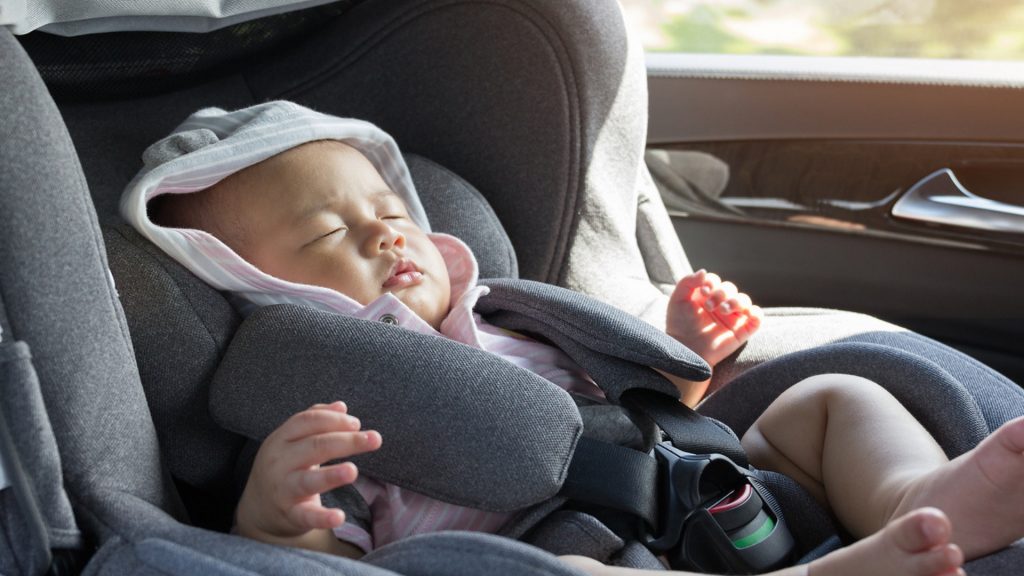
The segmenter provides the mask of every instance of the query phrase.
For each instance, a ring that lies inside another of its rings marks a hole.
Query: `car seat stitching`
[[[579,197],[581,144],[580,130],[581,106],[572,60],[557,27],[538,13],[528,14],[525,9],[513,6],[508,2],[501,0],[455,0],[442,5],[423,6],[408,10],[377,30],[369,33],[370,41],[358,43],[358,47],[337,59],[335,63],[288,88],[278,91],[274,98],[289,98],[308,91],[329,81],[330,77],[350,66],[380,43],[409,23],[420,17],[459,5],[476,4],[487,4],[503,8],[517,14],[533,26],[546,38],[555,37],[559,42],[547,42],[559,66],[558,70],[565,79],[560,85],[566,88],[565,103],[570,125],[568,146],[570,153],[570,165],[566,175],[566,193],[561,212],[560,224],[553,250],[548,259],[550,265],[544,277],[549,281],[559,282],[564,280],[559,272],[564,268],[564,262],[569,252],[568,244],[574,230],[578,227],[579,215],[576,209]],[[547,32],[544,27],[554,31]],[[557,51],[556,45],[562,49]]]

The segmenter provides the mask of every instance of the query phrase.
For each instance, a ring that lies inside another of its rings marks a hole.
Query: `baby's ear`
[[[159,226],[164,227],[175,227],[168,222],[167,215],[169,211],[167,204],[170,195],[166,194],[151,199],[146,205],[147,215],[150,221]]]
[[[200,222],[196,221],[196,215],[193,205],[198,199],[198,193],[190,193],[188,194],[164,194],[151,199],[147,204],[147,214],[151,222],[159,226],[169,228],[200,228]]]

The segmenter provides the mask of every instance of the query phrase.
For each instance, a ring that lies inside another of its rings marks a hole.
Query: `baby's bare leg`
[[[828,374],[809,378],[794,385],[776,399],[745,434],[741,442],[754,466],[783,473],[793,478],[834,511],[845,528],[859,539],[881,530],[892,518],[908,482],[948,463],[944,453],[927,431],[887,391],[870,381],[850,375]]]
[[[969,560],[1002,549],[1024,535],[1024,417],[1007,422],[972,450],[949,462],[933,439],[899,403],[881,388],[868,381],[851,376],[825,375],[804,380],[783,393],[745,434],[742,442],[753,464],[791,475],[834,511],[845,527],[858,538],[870,535],[904,513],[926,506],[941,508],[953,525],[952,540]]]

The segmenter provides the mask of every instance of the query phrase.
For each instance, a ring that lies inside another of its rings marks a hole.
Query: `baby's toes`
[[[899,554],[906,555],[904,561],[907,574],[934,575],[943,575],[955,571],[962,563],[964,559],[961,551],[956,545],[949,542],[952,534],[952,529],[949,519],[940,510],[933,508],[921,508],[913,511],[893,521],[883,529],[882,536],[897,548]]]
[[[894,520],[883,528],[883,536],[888,539],[901,551],[910,553],[921,552],[932,549],[948,543],[952,534],[952,527],[950,521],[946,515],[937,508],[924,507],[912,511]]]

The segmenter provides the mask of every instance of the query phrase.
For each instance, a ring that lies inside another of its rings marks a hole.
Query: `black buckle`
[[[773,508],[763,494],[759,483],[753,482],[749,472],[720,454],[696,455],[679,450],[668,443],[655,445],[654,454],[659,463],[659,537],[649,533],[643,536],[644,544],[656,554],[665,554],[673,569],[734,574],[755,574],[791,564],[795,545],[780,511]]]

